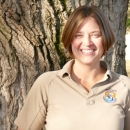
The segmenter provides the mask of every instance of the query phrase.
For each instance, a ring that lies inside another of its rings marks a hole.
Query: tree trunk
[[[114,30],[116,38],[116,43],[106,55],[105,59],[109,64],[111,69],[119,73],[126,75],[125,58],[125,36],[126,28],[125,24],[128,5],[128,0],[104,0],[66,0],[68,1],[62,0],[1,0],[0,3],[0,130],[16,130],[17,127],[14,125],[14,121],[22,107],[25,101],[27,94],[35,80],[40,74],[46,71],[55,70],[59,69],[67,62],[69,58],[60,40],[61,38],[61,33],[65,23],[70,13],[77,7],[84,4],[91,5],[96,5],[100,7],[104,11],[110,22],[110,23]]]
[[[127,12],[128,8],[128,4],[129,0],[113,0],[115,1],[109,0],[109,3],[107,2],[103,4],[106,6],[102,7],[102,8],[107,16],[108,16],[109,21],[114,32],[115,33],[116,41],[114,45],[108,52],[105,57],[105,59],[108,63],[111,69],[112,70],[118,73],[125,75],[127,75],[126,69],[125,54],[125,49],[126,47],[125,42],[126,26]]]

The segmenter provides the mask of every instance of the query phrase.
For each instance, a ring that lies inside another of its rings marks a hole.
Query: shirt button
[[[90,105],[96,104],[95,103],[95,101],[93,100],[87,100],[86,103]]]
[[[92,105],[96,103],[94,102],[96,101],[92,100],[90,101],[90,105]]]

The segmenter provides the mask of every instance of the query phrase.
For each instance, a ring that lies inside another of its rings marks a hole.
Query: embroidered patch
[[[106,102],[111,103],[115,102],[116,100],[116,93],[114,91],[110,90],[108,91],[106,91],[104,97],[103,97]]]

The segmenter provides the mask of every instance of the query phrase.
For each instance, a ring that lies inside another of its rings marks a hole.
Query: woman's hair
[[[69,53],[71,57],[74,57],[73,54],[71,47],[71,45],[75,36],[75,35],[83,21],[88,17],[94,17],[97,22],[101,30],[103,41],[104,52],[103,55],[105,55],[106,51],[108,51],[109,48],[114,44],[115,40],[115,38],[112,30],[109,24],[108,19],[107,21],[103,13],[99,8],[100,7],[93,6],[89,7],[86,5],[78,7],[73,13],[72,13],[68,19],[63,31],[62,38],[62,42],[65,48]]]

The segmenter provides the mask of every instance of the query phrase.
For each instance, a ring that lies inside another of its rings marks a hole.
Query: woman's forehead
[[[99,25],[97,21],[94,17],[90,17],[90,16],[86,18],[81,22],[81,24],[79,26],[77,31],[79,32],[83,27],[83,26],[89,22],[89,24],[92,24],[93,25],[92,28],[100,30],[100,29]]]

